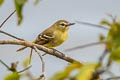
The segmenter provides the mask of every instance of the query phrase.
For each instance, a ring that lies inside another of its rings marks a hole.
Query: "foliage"
[[[15,70],[15,71],[10,70],[13,72],[5,76],[4,80],[20,80],[20,78],[24,75],[24,78],[26,74],[19,74],[21,73],[16,71],[18,70],[16,69],[17,67],[17,63],[15,68],[14,66]],[[29,58],[28,58],[24,60],[23,65],[25,69],[28,65],[29,59]]]
[[[98,68],[102,68],[101,67],[99,64],[95,63],[89,63],[82,65],[78,63],[71,63],[73,64],[69,64],[66,68],[59,72],[58,72],[49,79],[50,80],[92,80],[90,79],[95,80],[100,79],[100,75],[98,73],[97,77],[93,78],[94,76],[94,74]],[[112,17],[112,22],[108,21],[109,20],[104,19],[101,21],[101,25],[108,26],[109,28],[109,30],[106,38],[104,35],[100,35],[99,40],[101,41],[105,41],[106,45],[106,50],[110,53],[109,58],[108,60],[110,61],[114,61],[120,63],[120,20],[116,20],[118,19]],[[24,77],[30,78],[31,80],[42,80],[39,78],[35,78],[31,77],[31,73],[30,72],[26,72],[26,73],[21,75],[19,72],[18,73],[16,69],[14,66],[15,70],[14,71],[10,70],[13,72],[5,76],[4,80],[20,80],[21,76],[24,75]],[[20,25],[22,23],[23,19],[23,8],[27,1],[28,0],[14,0],[16,10],[18,19],[18,25]],[[29,59],[26,59],[23,63],[24,68],[28,66],[29,64]],[[4,0],[0,0],[0,7],[3,4]],[[37,4],[39,1],[40,0],[35,0],[35,4]],[[73,73],[76,71],[75,76]]]
[[[78,75],[76,76],[76,80],[91,80],[93,76],[93,74],[98,67],[98,64],[96,64],[90,63],[92,64],[87,64],[80,68],[79,71]],[[98,76],[97,78],[99,78]]]
[[[20,25],[23,19],[23,15],[22,12],[24,4],[28,1],[26,0],[14,0],[15,5],[18,18],[18,25]]]
[[[49,79],[47,80],[67,80],[65,79],[72,80],[91,80],[92,76],[93,78],[93,73],[94,73],[96,69],[100,67],[98,64],[92,63],[87,63],[83,65],[82,65],[79,63],[75,63],[77,62],[70,64],[63,70],[59,72],[58,72]],[[13,72],[5,76],[4,80],[19,80],[24,77],[25,77],[31,80],[43,80],[39,78],[34,78],[30,75],[33,75],[29,72],[24,72],[24,74],[20,74],[19,72]],[[28,66],[29,60],[29,58],[28,58],[26,59],[25,59],[23,63],[24,67]],[[73,72],[75,72],[76,71],[78,72],[74,75],[73,76]],[[99,79],[99,76],[96,78]]]
[[[102,26],[103,25],[107,25],[110,29],[106,38],[106,48],[110,53],[110,58],[109,56],[110,60],[113,60],[117,62],[120,62],[120,20],[116,20],[114,17],[112,22],[110,22],[106,20],[105,19],[101,21]]]
[[[105,36],[101,34],[99,36],[99,41],[101,42],[105,40]]]
[[[9,74],[3,79],[6,80],[19,80],[20,78],[20,74],[16,72],[14,72]]]
[[[3,4],[4,0],[0,0],[0,6]]]
[[[78,63],[74,63],[69,65],[62,71],[57,73],[52,77],[48,80],[68,80],[66,79],[71,80],[91,80],[92,77],[94,72],[95,72],[96,68],[99,68],[97,67],[98,65],[99,64],[90,63],[86,64],[83,66],[82,66]],[[77,74],[73,76],[72,74],[71,76],[72,72],[76,71],[77,69]]]
[[[26,58],[23,63],[24,68],[28,66],[29,64],[30,58]]]
[[[20,25],[22,23],[23,19],[23,8],[25,4],[28,0],[14,0],[14,2],[17,14],[18,21],[17,24]],[[0,0],[0,6],[3,4],[4,0]],[[35,0],[34,3],[35,4],[36,4],[41,0]]]

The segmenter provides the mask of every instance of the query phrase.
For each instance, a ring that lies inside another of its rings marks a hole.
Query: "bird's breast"
[[[56,47],[60,45],[67,40],[68,36],[68,31],[63,32],[58,30],[59,31],[55,31],[53,34],[54,36],[53,40],[52,40],[46,44],[43,45],[49,48],[53,48]]]
[[[68,36],[68,32],[55,31],[54,34],[54,38],[55,39],[51,40],[52,41],[45,46],[49,47],[52,48],[52,47],[56,47],[60,45],[65,41],[67,40]],[[48,46],[48,45],[49,45],[50,46]]]

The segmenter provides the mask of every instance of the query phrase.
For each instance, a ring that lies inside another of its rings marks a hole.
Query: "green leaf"
[[[120,63],[120,47],[115,49],[111,52],[110,57],[110,59],[114,60],[116,62]]]
[[[51,78],[48,80],[64,80],[69,77],[71,72],[76,69],[80,68],[82,65],[78,63],[72,63],[74,64],[70,64],[67,68],[66,66],[65,70],[57,73]]]
[[[99,40],[100,42],[105,40],[105,36],[101,34],[99,36]]]
[[[120,21],[117,21],[113,23],[112,22],[111,27],[108,33],[107,37],[107,41],[108,45],[109,45],[112,46],[108,49],[112,50],[116,48],[120,47]],[[109,47],[110,46],[108,46],[108,47]]]
[[[120,20],[115,20],[117,19],[113,20],[111,21],[113,22],[109,22],[109,21],[104,19],[104,20],[101,21],[101,24],[109,26],[110,28],[107,36],[106,39],[105,38],[107,45],[106,43],[106,48],[109,50],[110,54],[112,50],[113,51],[119,47],[120,47]],[[113,19],[113,18],[112,17],[112,19]]]
[[[79,72],[76,78],[76,80],[91,80],[93,74],[97,67],[98,68],[99,67],[98,64],[87,64],[83,66],[79,69]]]
[[[111,24],[108,20],[104,19],[100,22],[100,24],[109,26],[110,28],[111,26]]]
[[[5,80],[19,80],[20,79],[20,75],[16,72],[14,72],[12,73],[7,75],[4,79]]]
[[[0,6],[3,4],[4,0],[0,0]]]
[[[106,23],[104,20],[103,23],[105,24],[110,26],[110,29],[107,36],[106,43],[107,43],[106,46],[110,53],[111,53],[109,59],[120,63],[120,20],[115,20],[112,22],[111,23],[106,20]],[[110,24],[111,25],[109,25],[109,24]]]
[[[18,20],[18,24],[19,26],[22,22],[23,18],[23,16],[22,12],[24,4],[28,1],[26,0],[14,0],[15,5],[17,14]]]
[[[23,66],[26,67],[29,65],[30,58],[26,58],[23,63]]]

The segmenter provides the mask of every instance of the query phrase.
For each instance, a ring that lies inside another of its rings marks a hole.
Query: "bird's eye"
[[[64,26],[66,25],[62,23],[62,24],[59,25]]]

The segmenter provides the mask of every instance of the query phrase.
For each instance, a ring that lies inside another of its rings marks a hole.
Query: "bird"
[[[32,42],[39,45],[42,45],[48,48],[54,48],[61,45],[63,43],[67,40],[68,36],[68,31],[70,26],[75,24],[76,23],[71,23],[66,20],[59,20],[57,21],[51,26],[38,35],[37,38]],[[24,49],[28,47],[25,46],[23,47],[18,49],[17,52],[20,51],[24,50]]]

